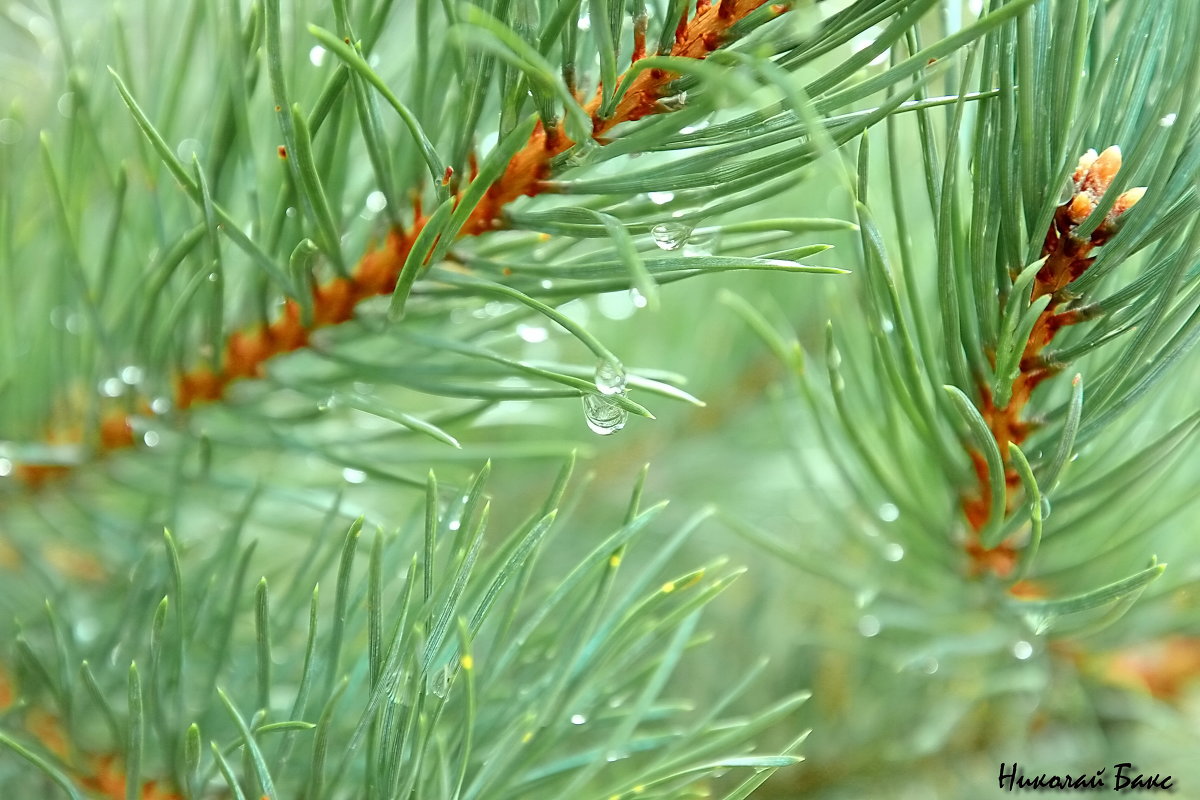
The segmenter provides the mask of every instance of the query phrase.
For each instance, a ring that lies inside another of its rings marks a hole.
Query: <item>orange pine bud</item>
[[[1108,218],[1110,220],[1114,220],[1127,211],[1140,201],[1146,192],[1147,187],[1136,187],[1127,190],[1120,195],[1115,202]]]
[[[1067,212],[1069,218],[1073,225],[1077,225],[1083,221],[1091,212],[1094,208],[1094,203],[1090,196],[1084,192],[1079,192],[1073,197],[1069,203]]]
[[[1110,187],[1122,164],[1122,155],[1119,146],[1112,145],[1100,153],[1090,149],[1082,156],[1072,177],[1076,191],[1066,204],[1066,216],[1071,226],[1079,225],[1090,215]],[[1146,191],[1145,187],[1138,187],[1122,193],[1117,199],[1104,224],[1106,235],[1113,233],[1112,225],[1119,217],[1140,200]]]
[[[1089,149],[1080,159],[1076,169],[1072,177],[1076,190],[1080,188],[1085,177],[1098,156],[1094,149]]]
[[[1120,169],[1122,161],[1122,155],[1119,146],[1114,145],[1107,148],[1101,153],[1096,158],[1087,171],[1080,188],[1096,197],[1103,195]]]

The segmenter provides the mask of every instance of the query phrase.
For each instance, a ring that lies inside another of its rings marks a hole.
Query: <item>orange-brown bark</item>
[[[1081,160],[1073,178],[1076,191],[1068,201],[1058,208],[1040,254],[1046,260],[1036,275],[1030,295],[1030,302],[1048,294],[1051,299],[1036,321],[1022,353],[1018,374],[1012,385],[1010,399],[1004,407],[997,407],[987,386],[980,386],[979,410],[999,448],[1005,464],[1006,510],[1012,511],[1021,482],[1016,470],[1009,464],[1008,443],[1021,444],[1031,431],[1031,423],[1022,417],[1035,388],[1059,370],[1044,360],[1044,351],[1060,330],[1085,319],[1077,310],[1063,310],[1066,286],[1082,275],[1093,262],[1092,251],[1113,236],[1119,218],[1143,196],[1145,189],[1140,187],[1123,192],[1104,221],[1086,240],[1075,236],[1075,229],[1095,208],[1121,167],[1120,149],[1114,146],[1099,154],[1089,151]],[[972,575],[989,574],[1007,578],[1017,566],[1018,546],[1010,540],[990,549],[983,547],[978,537],[988,520],[992,500],[987,463],[982,454],[973,449],[969,451],[977,479],[976,487],[962,499],[962,509],[971,531],[966,547]]]
[[[533,196],[545,190],[540,184],[550,175],[549,161],[575,144],[567,135],[562,122],[548,132],[539,124],[527,144],[510,162],[504,174],[489,190],[470,216],[460,235],[477,235],[502,225],[501,211],[507,205],[522,196]],[[691,21],[681,21],[670,56],[703,59],[724,43],[726,33],[733,24],[764,4],[767,0],[726,0],[717,7],[701,3]],[[615,125],[640,119],[661,112],[659,104],[665,89],[678,75],[666,70],[654,68],[640,71],[633,78],[611,117],[600,117],[602,98],[600,90],[584,108],[592,120],[593,137],[600,141]],[[772,6],[778,15],[788,9],[781,6]]]

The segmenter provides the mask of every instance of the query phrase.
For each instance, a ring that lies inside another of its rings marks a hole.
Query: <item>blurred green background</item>
[[[671,500],[664,521],[629,554],[643,558],[699,509],[717,510],[672,562],[679,572],[722,556],[749,569],[707,612],[702,626],[714,636],[677,672],[667,694],[701,706],[765,656],[771,661],[745,704],[753,708],[801,688],[815,693],[798,718],[814,730],[803,749],[807,763],[782,771],[762,791],[761,797],[906,798],[992,796],[1000,762],[1020,761],[1029,772],[1095,770],[1122,761],[1176,776],[1179,797],[1199,796],[1200,696],[1193,685],[1168,704],[1090,673],[1104,653],[1169,632],[1197,632],[1194,509],[1198,456],[1182,451],[1168,474],[1113,509],[1123,527],[1146,530],[1112,556],[1114,570],[1156,554],[1171,569],[1124,618],[1098,636],[1054,645],[1007,614],[989,613],[990,591],[940,565],[913,563],[906,524],[884,496],[873,519],[862,513],[828,455],[828,439],[844,447],[840,432],[824,430],[779,388],[788,372],[720,296],[734,291],[802,342],[813,373],[823,374],[825,324],[852,338],[862,326],[862,277],[746,273],[715,275],[662,287],[661,310],[636,309],[626,292],[576,300],[561,308],[618,353],[631,373],[668,369],[705,407],[653,398],[654,421],[634,418],[617,434],[601,438],[588,431],[577,398],[503,402],[477,419],[447,427],[464,445],[458,453],[428,440],[376,441],[357,454],[421,480],[431,467],[452,484],[490,458],[494,461],[492,525],[507,531],[541,502],[561,460],[574,449],[582,456],[569,525],[539,562],[539,579],[548,582],[621,522],[638,471],[648,462],[647,501]],[[63,117],[76,113],[62,75],[55,30],[44,8],[10,0],[0,5],[0,152],[10,197],[30,197],[30,205],[11,209],[9,296],[33,298],[19,316],[1,321],[11,382],[62,337],[51,286],[38,278],[39,230],[52,223],[38,164],[37,130],[61,142]],[[235,441],[252,417],[220,407],[195,411],[196,429],[215,432],[211,469],[236,488],[189,488],[168,521],[182,539],[202,546],[209,530],[235,507],[240,488],[256,482],[288,484],[298,496],[269,499],[255,509],[251,529],[263,542],[249,571],[282,581],[333,492],[343,493],[343,511],[396,526],[417,525],[423,491],[378,480],[326,456]],[[138,492],[166,472],[169,459],[144,450],[108,458],[107,476],[81,475],[70,494],[14,513],[14,528],[58,520],[73,544],[106,531],[80,532],[71,521],[84,505],[110,520],[134,519],[147,538],[122,545],[137,553],[162,518],[155,492]],[[1195,354],[1174,368],[1173,377],[1070,465],[1077,476],[1100,469],[1137,443],[1150,441],[1194,410],[1199,383]],[[96,126],[113,152],[143,148],[102,67],[114,59],[106,6],[67,2],[81,77],[111,110]],[[840,166],[827,158],[805,169],[792,189],[735,217],[854,217]],[[590,365],[592,355],[551,323],[526,315],[505,321],[490,346],[524,360]],[[158,106],[177,104],[175,137],[183,148],[190,129],[211,125],[212,93],[204,89],[221,67],[199,46],[175,97],[158,94]],[[128,9],[123,17],[134,91],[152,95],[172,46],[151,40],[161,13]],[[932,297],[936,249],[916,155],[904,183],[913,264],[930,266],[913,278]],[[55,371],[31,370],[28,386],[6,405],[5,439],[31,435],[39,421],[38,399],[56,395]],[[148,230],[179,213],[175,187],[134,179],[127,200]],[[861,244],[853,231],[806,234],[799,243],[834,244],[811,262],[861,271]],[[898,234],[888,212],[886,152],[881,127],[872,133],[873,206],[894,254]],[[334,409],[313,427],[326,442],[382,431],[382,422]],[[467,301],[445,315],[444,334],[507,313],[510,307]],[[228,317],[247,318],[256,301],[250,282],[227,286]],[[359,250],[383,228],[367,211],[347,233],[346,252]],[[283,382],[307,380],[314,366],[300,353],[271,364]],[[366,164],[346,164],[347,196],[360,203],[371,187]],[[388,56],[409,46],[402,6],[383,39]],[[1071,556],[1047,537],[1046,558],[1059,559],[1062,584],[1071,585]],[[915,117],[895,119],[902,148],[917,153]],[[846,368],[869,385],[874,367],[850,348]],[[264,410],[287,408],[287,397],[256,397],[254,387],[236,387]],[[89,246],[103,226],[104,208],[84,210]],[[798,734],[792,721],[767,737],[777,745]],[[946,530],[946,559],[961,569],[952,530]],[[295,10],[296,20],[323,18],[315,4]],[[403,79],[402,59],[388,59],[387,79]],[[24,602],[18,592],[5,597],[8,617]],[[381,395],[413,402],[410,395],[375,384]],[[945,22],[931,17],[923,22],[931,39]],[[412,413],[438,409],[440,400],[426,398]],[[67,169],[66,182],[99,180]],[[328,70],[315,58],[301,69]],[[955,513],[952,490],[942,517]],[[292,25],[298,52],[305,32]],[[855,586],[830,575],[857,575]],[[968,2],[954,13],[978,13]]]

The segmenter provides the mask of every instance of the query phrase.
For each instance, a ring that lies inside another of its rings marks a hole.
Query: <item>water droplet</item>
[[[97,620],[93,618],[83,618],[77,620],[72,627],[75,637],[82,643],[89,643],[95,640],[100,633],[101,627]]]
[[[56,31],[52,22],[45,17],[38,15],[27,9],[23,9],[20,5],[16,5],[8,14],[9,18],[26,29],[36,39],[43,50],[47,50],[52,44],[58,41]]]
[[[883,333],[888,334],[892,333],[894,330],[894,325],[893,321],[889,318],[886,317],[881,320],[881,329]]]
[[[648,303],[647,298],[636,288],[630,288],[630,299],[633,305],[637,308],[645,308]]]
[[[75,108],[75,96],[74,92],[66,92],[59,96],[56,107],[62,117],[69,118],[73,115]]]
[[[627,292],[617,291],[619,292],[607,292],[596,297],[596,305],[601,314],[607,319],[619,321],[632,317],[636,309],[631,295]]]
[[[600,435],[608,435],[620,430],[625,426],[629,413],[603,395],[588,393],[582,398],[586,423],[591,430]]]
[[[715,228],[701,228],[692,232],[685,243],[683,249],[683,255],[690,257],[710,256],[714,254],[719,238],[719,230]]]
[[[216,272],[212,272],[208,274],[207,279],[209,282],[216,283],[219,279],[219,274]]]
[[[448,529],[452,531],[458,531],[461,527],[461,520],[456,519],[449,522]]]
[[[360,470],[347,467],[342,470],[342,475],[344,480],[349,483],[356,484],[360,484],[364,482],[367,477],[366,473]]]
[[[628,418],[628,412],[610,398],[627,395],[625,370],[621,364],[613,360],[603,359],[597,364],[594,374],[594,384],[599,394],[587,393],[582,398],[586,423],[592,431],[601,435],[608,435],[623,428]]]
[[[482,306],[471,311],[471,317],[478,319],[490,319],[499,316],[508,309],[508,305],[495,301],[489,301]]]
[[[120,379],[116,377],[111,377],[104,380],[100,384],[100,393],[104,396],[112,398],[118,397],[122,394],[124,387]]]
[[[518,336],[524,341],[528,343],[539,343],[547,341],[549,334],[547,329],[543,327],[520,324],[517,327]]]
[[[582,31],[589,31],[591,26],[590,17],[587,13],[585,13],[579,17],[577,24],[578,29]]]
[[[297,211],[295,207],[288,206],[285,211],[285,215],[290,218],[296,217]]]
[[[12,473],[13,467],[12,461],[6,458],[0,457],[0,477],[7,477]]]
[[[858,622],[858,630],[861,635],[868,638],[874,637],[880,633],[882,626],[880,620],[873,615],[868,614],[860,618]]]
[[[1044,520],[1050,517],[1052,510],[1051,502],[1048,496],[1042,494],[1040,504],[1042,520]]]
[[[82,328],[82,324],[79,315],[75,312],[64,306],[58,306],[51,310],[50,315],[50,321],[53,326],[60,329],[64,329],[71,333],[79,333]]]
[[[144,377],[144,370],[136,365],[129,365],[122,368],[120,372],[120,377],[123,382],[128,385],[135,385],[141,382]]]
[[[152,399],[150,406],[152,411],[156,414],[165,414],[171,409],[172,403],[170,399],[164,396],[159,396]]]
[[[11,118],[0,118],[0,144],[14,144],[21,140],[23,133],[23,127],[19,121]]]
[[[1031,629],[1034,634],[1039,636],[1047,632],[1050,628],[1054,626],[1058,619],[1058,615],[1051,611],[1031,611],[1021,615],[1026,625]]]
[[[670,251],[678,249],[686,242],[691,232],[690,228],[682,223],[674,222],[656,224],[651,230],[651,234],[656,244],[660,249]]]
[[[387,199],[383,192],[377,190],[372,192],[366,197],[365,206],[368,212],[377,214],[385,209],[387,205]]]
[[[673,201],[675,196],[673,192],[658,192],[652,191],[647,193],[647,197],[656,205],[663,205]]]
[[[431,675],[429,679],[429,690],[435,695],[440,698],[445,698],[448,692],[451,680],[451,675],[449,665],[444,665],[441,669]]]
[[[549,289],[553,288],[553,282],[548,279],[543,279],[540,283],[541,288],[545,289]]]
[[[314,66],[319,67],[323,65],[327,52],[325,48],[319,45],[318,45],[311,48],[309,54],[310,63]]]
[[[862,32],[862,35],[852,41],[850,45],[850,51],[856,53],[868,48],[874,43],[876,38],[883,31],[877,26],[872,26]]]
[[[1072,177],[1069,174],[1060,190],[1058,198],[1057,205],[1062,205],[1070,201],[1076,192],[1078,188]]]
[[[570,717],[571,724],[576,725],[581,725],[586,723],[587,719],[585,715],[577,713]]]
[[[918,661],[918,668],[923,672],[929,675],[935,674],[938,670],[940,665],[936,658],[928,656]]]
[[[885,560],[892,562],[898,562],[902,560],[906,552],[901,544],[892,542],[885,546],[883,553]]]
[[[626,372],[621,364],[608,359],[603,359],[597,364],[594,375],[594,383],[597,389],[601,394],[608,395],[624,394],[626,390]]]
[[[1033,655],[1033,647],[1031,643],[1024,640],[1019,640],[1012,645],[1012,654],[1019,660],[1027,660]]]
[[[606,753],[605,760],[608,762],[615,762],[629,757],[629,752],[622,750],[612,750]]]
[[[1173,126],[1177,119],[1177,113],[1171,112],[1162,117],[1159,121],[1159,125],[1162,127],[1169,127]]]
[[[891,522],[895,521],[899,518],[900,514],[898,507],[894,504],[889,502],[885,502],[878,507],[877,514],[882,521],[887,522]]]
[[[160,435],[154,431],[147,431],[143,436],[143,440],[146,446],[153,448],[159,445],[160,441]]]
[[[190,162],[194,155],[200,155],[202,151],[202,145],[199,140],[192,138],[188,138],[179,142],[176,151],[176,155],[182,160]]]

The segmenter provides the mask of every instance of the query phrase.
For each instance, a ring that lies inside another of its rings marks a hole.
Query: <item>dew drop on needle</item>
[[[589,428],[595,433],[601,435],[608,435],[620,430],[625,426],[628,416],[628,412],[607,397],[602,395],[589,393],[583,396],[583,401],[585,420]]]
[[[698,257],[715,255],[719,238],[719,230],[715,228],[698,228],[691,232],[683,246],[683,255],[690,257]]]
[[[617,403],[613,398],[623,397],[628,394],[626,373],[620,362],[610,359],[601,359],[596,366],[593,380],[597,393],[587,392],[582,398],[586,423],[591,430],[600,435],[608,435],[624,428],[628,418],[628,411]]]
[[[626,393],[626,374],[622,364],[608,359],[603,359],[597,364],[594,375],[594,384],[600,393],[606,395],[617,395]]]
[[[688,239],[692,230],[685,224],[677,222],[657,223],[651,230],[651,234],[656,245],[663,250],[672,251],[680,248]]]

